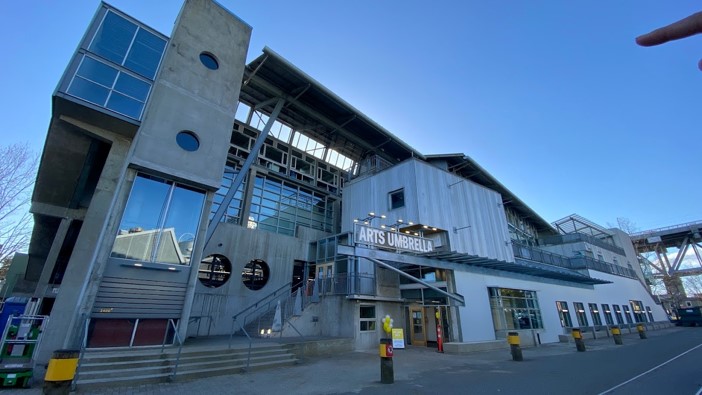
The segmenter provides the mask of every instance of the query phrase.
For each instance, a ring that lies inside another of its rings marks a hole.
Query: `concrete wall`
[[[251,27],[211,0],[187,0],[182,8],[169,42],[147,106],[137,138],[137,143],[131,160],[135,165],[165,173],[176,178],[190,181],[216,189],[219,187],[225,163],[239,95],[251,31]],[[176,144],[176,134],[184,129],[194,132],[200,140],[200,148],[193,152],[183,150]],[[199,57],[202,52],[212,53],[219,62],[219,70],[210,70],[201,63]]]
[[[248,229],[237,225],[222,223],[218,227],[203,257],[213,254],[220,254],[228,258],[232,264],[231,278],[219,288],[207,288],[197,279],[195,285],[195,296],[190,316],[212,316],[211,334],[230,334],[232,316],[272,292],[288,283],[292,280],[293,265],[295,260],[308,261],[309,241],[293,237],[260,230]],[[258,290],[251,290],[243,284],[241,274],[244,266],[254,259],[261,259],[270,267],[270,278],[264,287]],[[194,330],[191,325],[190,334]]]

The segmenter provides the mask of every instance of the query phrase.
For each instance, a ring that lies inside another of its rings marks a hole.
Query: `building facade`
[[[437,341],[440,330],[449,342],[499,341],[510,330],[524,331],[533,342],[556,342],[569,328],[668,320],[648,293],[630,241],[622,231],[604,229],[576,215],[550,225],[475,162],[463,154],[423,155],[268,48],[246,64],[251,27],[212,0],[186,0],[169,38],[108,5],[101,4],[53,96],[53,111],[32,202],[35,221],[25,278],[15,284],[15,293],[35,297],[35,313],[51,315],[39,358],[48,359],[52,350],[77,347],[145,346],[197,336],[227,335],[241,328],[243,314],[251,315],[252,306],[295,297],[303,300],[303,307],[281,329],[310,335],[351,337],[358,349],[375,348],[382,333],[380,318],[390,314],[410,344],[427,346]]]

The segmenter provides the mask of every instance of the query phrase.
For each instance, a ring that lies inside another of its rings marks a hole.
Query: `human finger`
[[[666,42],[691,36],[702,32],[702,12],[698,12],[681,20],[638,37],[636,39],[637,44],[644,46],[652,46],[661,44]]]

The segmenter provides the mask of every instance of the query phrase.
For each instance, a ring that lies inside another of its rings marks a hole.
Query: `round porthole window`
[[[200,143],[198,137],[193,132],[189,131],[180,131],[176,137],[176,141],[179,147],[187,151],[193,152],[199,149]]]
[[[219,66],[218,62],[215,56],[208,52],[202,52],[199,56],[199,58],[202,64],[209,69],[214,70],[218,70]]]
[[[270,269],[265,261],[258,259],[254,259],[245,265],[244,269],[242,271],[242,281],[246,287],[252,290],[258,290],[264,287],[268,281],[270,276]]]
[[[205,286],[211,288],[217,288],[225,284],[230,279],[232,268],[231,262],[225,256],[218,254],[213,254],[203,259],[200,264],[198,272],[198,280]]]

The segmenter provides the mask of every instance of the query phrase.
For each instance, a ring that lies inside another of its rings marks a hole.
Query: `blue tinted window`
[[[150,84],[124,73],[121,73],[115,85],[115,90],[140,101],[145,102],[150,88]]]
[[[141,113],[144,103],[133,99],[117,92],[112,92],[109,100],[106,106],[107,108],[132,118],[139,119],[141,115]]]
[[[196,151],[199,147],[199,140],[193,132],[187,131],[182,131],[177,134],[176,139],[177,144],[183,149],[187,151]]]
[[[110,88],[111,88],[118,73],[116,69],[89,57],[84,57],[84,58],[76,74],[87,79]]]
[[[122,64],[128,51],[137,28],[135,24],[112,12],[108,12],[89,47],[90,51],[116,63]]]
[[[106,88],[84,79],[80,77],[75,77],[68,90],[68,93],[75,96],[96,104],[103,106],[109,94],[109,90]]]
[[[209,69],[213,70],[217,70],[219,67],[218,62],[214,56],[213,55],[206,52],[204,52],[199,55],[200,60],[203,65]]]
[[[154,78],[165,46],[166,41],[143,29],[139,29],[131,49],[124,64],[125,67],[145,77],[152,79]]]

